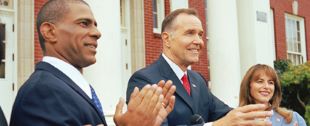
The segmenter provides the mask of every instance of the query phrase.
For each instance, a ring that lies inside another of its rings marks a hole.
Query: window
[[[0,23],[0,78],[4,78],[5,76],[5,49],[6,51],[5,46],[5,38],[6,40],[5,36],[6,38],[5,33],[5,24]]]
[[[152,6],[153,22],[153,32],[156,33],[161,33],[161,24],[163,20],[165,15],[164,12],[164,0],[152,0]]]
[[[285,15],[286,23],[286,36],[287,52],[287,56],[289,60],[291,60],[294,65],[298,65],[303,63],[308,60],[306,59],[305,44],[305,35],[304,24],[304,20],[303,18],[287,14]]]

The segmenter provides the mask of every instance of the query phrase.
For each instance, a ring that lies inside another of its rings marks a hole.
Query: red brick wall
[[[144,3],[144,14],[145,36],[145,48],[146,52],[145,53],[146,65],[148,65],[154,62],[158,58],[162,51],[162,43],[161,39],[160,34],[154,33],[153,30],[153,24],[152,5],[152,0],[145,0]],[[167,15],[170,11],[170,4],[169,0],[165,0],[165,15]]]
[[[274,21],[275,37],[276,51],[276,55],[277,59],[287,59],[287,55],[286,51],[287,51],[286,47],[285,20],[285,13],[293,14],[292,13],[292,4],[293,0],[284,0],[286,1],[280,0],[270,0],[271,7],[274,11]],[[303,17],[304,19],[305,27],[306,47],[307,56],[308,62],[310,59],[310,1],[308,0],[298,0],[298,15],[296,16]]]
[[[145,45],[146,53],[145,51],[146,57],[146,65],[148,65],[154,62],[158,58],[162,51],[162,44],[160,36],[160,34],[153,33],[153,27],[152,6],[152,0],[145,0],[144,5],[144,13],[145,33]],[[200,62],[192,66],[192,69],[198,71],[203,74],[206,79],[209,79],[208,64],[207,54],[206,47],[205,47],[200,58]],[[199,16],[203,24],[204,29],[206,26],[204,0],[189,0],[189,7],[194,8],[199,12]],[[169,14],[170,10],[170,0],[165,0],[165,15]]]
[[[34,47],[35,45],[34,49],[35,49],[34,51],[35,55],[34,53],[35,59],[34,58],[36,64],[39,61],[41,61],[43,55],[41,47],[40,47],[38,35],[37,33],[36,22],[37,15],[40,9],[47,0],[35,0],[35,7],[34,9],[35,13],[34,11],[35,17],[34,15],[35,19],[35,23],[34,23],[35,25],[34,30],[35,28],[35,32],[34,41],[35,39],[34,43],[35,41]]]

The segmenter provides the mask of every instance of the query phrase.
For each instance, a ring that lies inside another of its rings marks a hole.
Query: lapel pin
[[[191,85],[194,87],[196,87],[196,85],[194,84]]]

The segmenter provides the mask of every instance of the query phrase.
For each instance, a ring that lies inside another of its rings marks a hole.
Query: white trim
[[[156,0],[157,2],[156,1],[157,5],[157,16],[158,14],[157,22],[157,26],[159,27],[155,28],[154,27],[153,25],[153,32],[156,33],[161,33],[161,24],[165,16],[165,7],[164,0]],[[152,11],[152,18],[154,22],[153,15],[153,9]],[[154,5],[151,6],[154,7]],[[153,5],[153,2],[152,3]]]
[[[1,17],[6,25],[6,37],[5,41],[7,41],[5,55],[6,59],[5,74],[5,79],[1,78],[0,80],[2,84],[3,85],[0,85],[1,92],[5,95],[5,98],[1,97],[0,100],[0,105],[2,108],[6,118],[9,123],[12,108],[15,97],[15,95],[17,91],[16,85],[17,81],[17,48],[17,30],[16,26],[17,20],[17,8],[16,4],[17,0],[11,0],[11,2],[13,2],[12,8],[6,9],[8,8],[2,8],[0,9],[0,13]],[[15,90],[12,90],[13,85],[15,88]],[[12,58],[13,54],[14,56],[14,61]],[[14,33],[13,30],[13,24],[14,26]]]
[[[131,17],[133,17],[135,18],[131,18],[130,24],[131,28],[130,33],[131,31],[131,57],[132,55],[131,63],[132,61],[131,67],[132,73],[140,69],[145,67],[145,48],[144,25],[144,1],[142,0],[138,0],[136,1],[130,1],[131,11]]]
[[[1,8],[0,7],[0,11],[13,12],[15,11],[13,9]]]
[[[131,37],[130,14],[130,1],[126,0],[120,0],[120,6],[122,7],[122,11],[124,12],[119,12],[122,14],[121,21],[120,26],[121,24],[121,44],[122,48],[121,51],[122,73],[122,97],[126,97],[127,83],[131,75],[131,67],[132,63],[131,61],[132,57],[131,52]],[[122,24],[122,23],[124,23],[123,27]]]
[[[20,19],[16,21],[15,26],[16,40],[17,45],[16,43],[15,51],[17,68],[18,72],[17,73],[16,78],[17,83],[16,90],[26,81],[34,70],[35,65],[34,60],[34,53],[35,55],[34,48],[34,30],[35,26],[34,19],[34,0],[29,0],[25,1],[22,1],[17,4],[19,4],[17,11],[16,19]]]
[[[273,9],[270,9],[270,24],[269,22],[270,26],[270,30],[271,38],[272,48],[273,46],[272,50],[272,54],[273,60],[276,60],[276,52],[275,39],[274,24],[274,13]]]
[[[182,8],[188,8],[189,7],[188,2],[189,4],[188,0],[176,0],[178,1],[174,0],[170,0],[170,12],[171,12],[177,9]]]

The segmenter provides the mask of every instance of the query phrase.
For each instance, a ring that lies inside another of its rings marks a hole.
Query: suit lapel
[[[183,86],[183,85],[174,72],[169,65],[161,55],[158,61],[160,67],[159,67],[161,75],[167,80],[172,80],[173,83],[176,87],[176,95],[180,96],[180,97],[191,109],[193,113],[194,111],[194,109],[192,97],[188,95],[186,91]]]
[[[102,121],[105,122],[104,116],[101,115],[101,112],[100,112],[92,101],[82,89],[76,84],[67,76],[62,72],[53,66],[48,63],[43,62],[39,62],[37,65],[36,69],[41,69],[47,71],[48,71],[54,75],[62,80],[70,87],[82,97],[95,109],[97,113],[101,118]]]
[[[189,81],[190,83],[191,94],[194,105],[200,105],[198,104],[199,102],[199,98],[202,96],[199,96],[200,88],[198,87],[198,83],[199,83],[193,76],[193,75],[189,69],[187,72]],[[194,109],[194,113],[197,113],[198,110]],[[196,108],[200,108],[197,106],[193,107]]]

